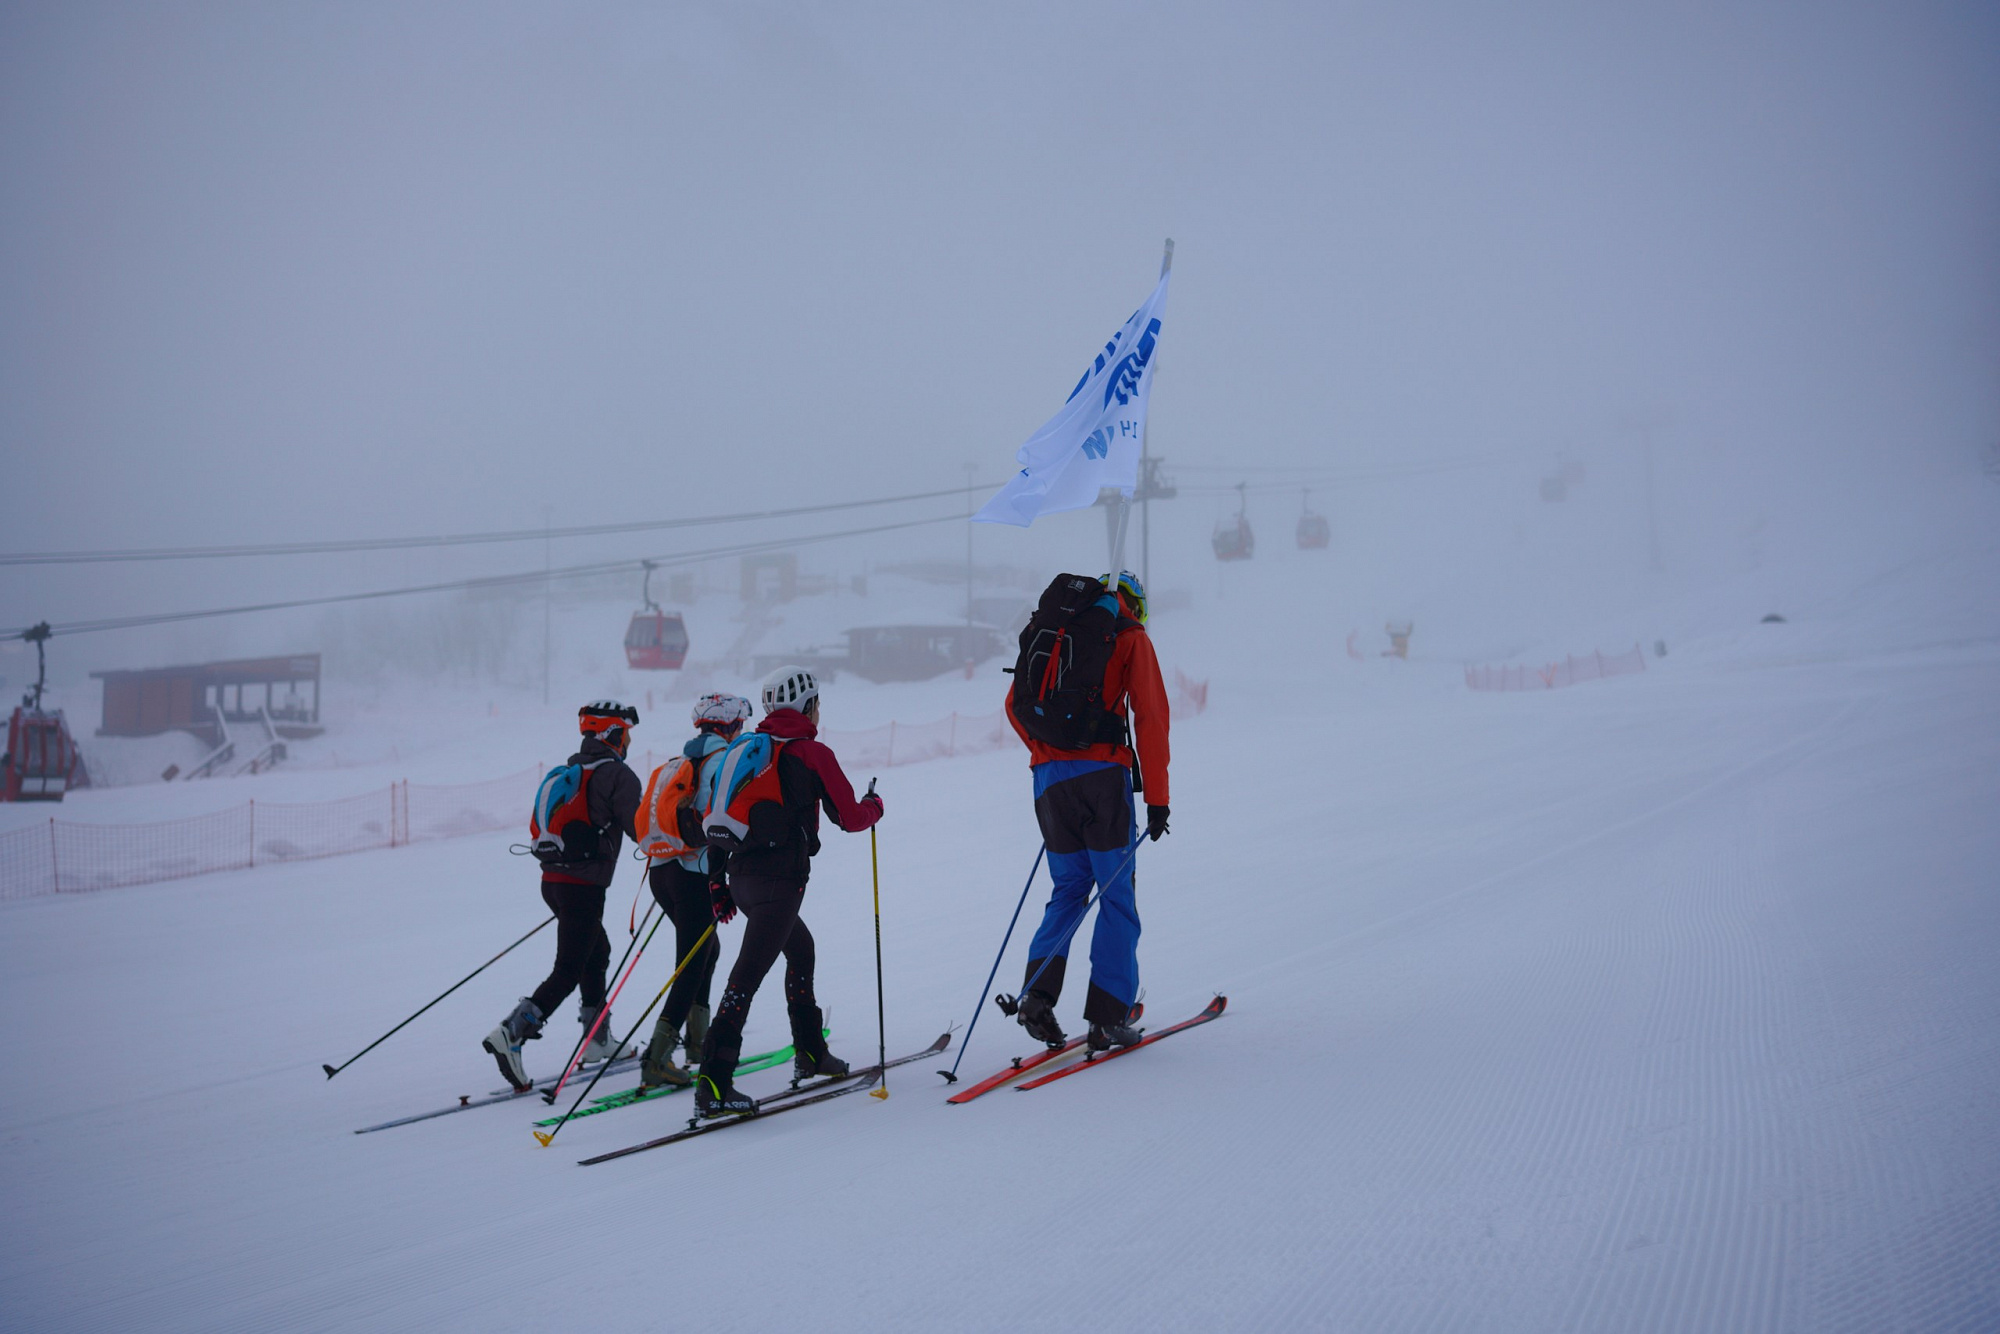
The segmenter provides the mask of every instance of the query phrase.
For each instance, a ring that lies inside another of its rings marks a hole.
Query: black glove
[[[718,882],[710,883],[709,890],[714,921],[719,925],[728,924],[736,914],[737,908],[725,884]]]
[[[1146,834],[1150,840],[1156,841],[1163,835],[1170,832],[1168,822],[1171,809],[1165,805],[1150,805],[1146,806],[1147,818]]]
[[[883,800],[879,793],[870,791],[861,800],[862,804],[872,803],[876,811],[877,823],[881,819],[885,809]]]

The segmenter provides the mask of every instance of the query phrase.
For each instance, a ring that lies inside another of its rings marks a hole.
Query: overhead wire
[[[166,561],[402,550],[602,536],[798,517],[809,515],[956,496],[989,487],[959,486],[939,490],[869,499],[720,515],[588,525],[390,538],[368,538],[309,542],[114,549],[56,552],[0,553],[0,566],[19,566]]]
[[[699,563],[707,560],[757,554],[844,539],[964,520],[963,514],[954,514],[806,536],[794,536],[653,557],[600,562],[502,575],[484,576],[351,594],[341,594],[191,611],[154,613],[52,624],[51,634],[64,636],[212,618],[451,591],[539,582],[621,570],[639,570],[649,563],[656,568]],[[22,639],[31,627],[0,629],[0,640]]]

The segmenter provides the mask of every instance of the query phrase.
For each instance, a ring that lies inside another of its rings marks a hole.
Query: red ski
[[[1047,1048],[1030,1056],[1013,1058],[1009,1067],[953,1095],[946,1100],[948,1104],[963,1104],[1077,1049],[1087,1040],[1084,1036],[1070,1039],[1060,1047]],[[1143,1003],[1132,1006],[1131,1020],[1136,1022],[1144,1013]]]
[[[1201,1013],[1194,1017],[1145,1036],[1139,1042],[1127,1047],[1114,1048],[1104,1053],[1088,1056],[1083,1060],[1016,1086],[1019,1092],[1040,1087],[1061,1078],[1104,1063],[1186,1029],[1214,1020],[1222,1015],[1227,1005],[1227,996],[1217,995]]]
[[[946,1100],[948,1104],[963,1104],[1046,1063],[1072,1051],[1084,1043],[1085,1038],[1081,1036],[1070,1039],[1060,1048],[1047,1048],[1030,1056],[1013,1058],[1009,1067],[953,1095]]]

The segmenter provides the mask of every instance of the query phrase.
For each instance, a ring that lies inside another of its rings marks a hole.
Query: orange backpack
[[[689,808],[695,796],[700,772],[700,763],[682,756],[677,765],[663,765],[653,771],[634,821],[634,838],[639,848],[652,860],[661,861],[682,857],[701,851],[705,844],[700,842],[691,845],[686,839],[680,823],[680,812]]]

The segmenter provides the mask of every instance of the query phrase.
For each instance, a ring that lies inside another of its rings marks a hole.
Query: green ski
[[[572,1120],[688,1091],[688,1087],[663,1085],[651,1088],[636,1087],[595,1099],[589,1105],[575,1111]],[[735,1075],[740,1076],[774,1067],[792,1059],[795,1051],[794,1046],[788,1045],[779,1049],[743,1058],[736,1067]],[[561,1115],[534,1122],[537,1127],[552,1126],[562,1120]],[[823,1035],[830,1036],[830,1029],[823,1029]]]

